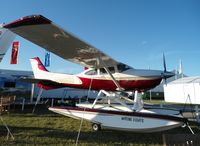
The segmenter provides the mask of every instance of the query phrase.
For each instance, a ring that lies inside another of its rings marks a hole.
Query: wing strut
[[[116,90],[120,91],[124,91],[124,89],[120,87],[119,83],[118,82],[114,77],[110,71],[107,67],[107,66],[101,58],[99,58],[99,59],[107,73],[109,74],[112,79],[112,80],[116,86],[117,87]]]
[[[107,67],[107,66],[101,58],[99,58],[99,60],[102,64],[107,73],[109,74],[112,79],[112,80],[116,86],[117,87],[116,90],[124,93],[124,89],[121,87],[120,86],[118,82],[114,77],[110,71]],[[124,98],[123,99],[128,101],[132,103],[133,101],[130,99],[120,94],[119,93],[120,98]]]

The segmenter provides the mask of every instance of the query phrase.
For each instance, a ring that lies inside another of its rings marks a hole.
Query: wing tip
[[[32,25],[48,24],[51,23],[51,20],[50,20],[45,17],[41,15],[28,15],[30,16],[26,16],[16,20],[10,23],[3,25],[3,27],[9,29],[23,26]]]

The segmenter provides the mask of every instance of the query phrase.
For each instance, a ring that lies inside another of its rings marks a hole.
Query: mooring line
[[[81,131],[84,118],[84,114],[86,107],[84,107],[83,114],[83,116],[82,116],[80,124],[78,133],[75,146],[78,146],[78,143]],[[92,77],[89,88],[87,95],[87,97],[86,101],[88,101],[88,98],[90,94],[92,83],[93,79]]]
[[[0,113],[0,118],[3,124],[6,128],[8,133],[7,134],[7,141],[9,137],[9,134],[14,141],[14,137],[7,125],[4,121]]]

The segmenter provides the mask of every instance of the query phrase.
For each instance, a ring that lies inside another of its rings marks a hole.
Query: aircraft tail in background
[[[40,59],[37,57],[30,59],[31,64],[34,76],[36,78],[40,79],[48,76],[47,73],[48,71],[42,63]]]
[[[0,24],[0,62],[1,62],[8,49],[12,43],[16,36],[17,35],[7,29],[3,28]]]

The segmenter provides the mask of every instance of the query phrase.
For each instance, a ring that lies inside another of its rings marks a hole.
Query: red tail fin
[[[40,57],[36,57],[32,58],[32,59],[36,60],[38,64],[38,68],[41,70],[46,71],[48,71],[42,63],[40,59],[38,58]]]

